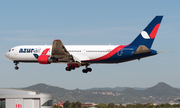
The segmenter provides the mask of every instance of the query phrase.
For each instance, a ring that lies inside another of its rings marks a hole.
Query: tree
[[[167,108],[171,108],[171,106],[168,102],[166,105],[165,103],[165,107]]]
[[[160,105],[156,105],[155,108],[161,108],[161,106]]]
[[[78,101],[79,102],[73,102],[72,104],[72,108],[81,108],[82,104],[82,103]]]
[[[64,108],[68,108],[69,107],[71,103],[69,101],[65,101],[67,102],[64,102],[63,106]]]
[[[116,108],[116,105],[113,103],[109,103],[108,106],[108,108]]]
[[[127,103],[126,108],[133,108],[134,106],[130,104],[128,104]]]
[[[52,108],[63,108],[60,106],[55,106]]]
[[[125,105],[124,107],[121,103],[117,108],[125,108]]]
[[[90,106],[83,106],[83,108],[88,108]]]
[[[136,106],[138,108],[143,108],[143,105],[139,103],[137,103]]]
[[[161,106],[160,104],[161,108],[164,108],[165,106],[165,104],[161,104]]]
[[[76,107],[77,106],[80,108],[81,108],[82,104],[81,102],[77,101],[76,103]]]
[[[94,107],[101,108],[107,108],[107,105],[103,103],[100,103]]]

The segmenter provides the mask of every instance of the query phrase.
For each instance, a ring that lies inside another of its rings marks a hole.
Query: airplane
[[[18,66],[19,62],[32,63],[46,64],[57,63],[67,63],[67,67],[65,69],[66,71],[70,71],[80,67],[81,66],[85,66],[85,69],[82,70],[83,73],[87,73],[92,71],[92,68],[87,67],[91,64],[101,64],[108,63],[106,64],[114,63],[118,63],[127,62],[133,60],[139,60],[142,58],[156,55],[159,53],[155,50],[151,49],[151,47],[155,38],[161,22],[163,16],[155,16],[155,17],[148,25],[130,44],[126,45],[64,45],[60,39],[55,39],[52,43],[52,45],[22,45],[11,48],[5,55],[8,59],[12,60],[15,64],[15,70],[18,70],[19,68]]]

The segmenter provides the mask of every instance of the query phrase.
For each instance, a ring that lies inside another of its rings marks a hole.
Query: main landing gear
[[[64,69],[67,71],[75,70],[75,68],[79,68],[80,67],[76,64],[68,64],[68,66]],[[91,64],[84,64],[80,66],[85,66],[85,69],[82,70],[83,73],[87,73],[92,71],[92,68],[88,68],[88,66]]]
[[[82,70],[83,73],[87,73],[92,71],[92,68],[89,68],[85,67],[87,68]]]
[[[88,68],[89,64],[87,66],[86,64],[86,69],[83,69],[82,71],[83,73],[87,73],[92,71],[92,68]]]
[[[66,71],[70,71],[75,69],[75,66],[70,66],[65,68]]]
[[[20,63],[15,61],[14,60],[15,65],[14,69],[17,70],[19,69],[18,64]]]

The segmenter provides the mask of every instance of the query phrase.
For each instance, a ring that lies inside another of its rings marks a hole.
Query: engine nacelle
[[[39,65],[40,64],[50,64],[50,63],[49,60],[50,62],[50,57],[49,56],[51,55],[40,55],[38,58]]]

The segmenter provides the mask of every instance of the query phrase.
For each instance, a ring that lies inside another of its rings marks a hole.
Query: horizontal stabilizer
[[[139,46],[133,54],[139,54],[148,53],[152,51],[145,46],[146,45],[142,45],[140,46]]]

